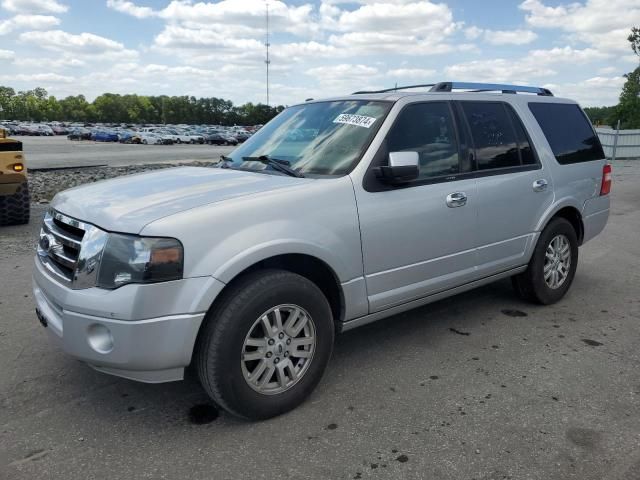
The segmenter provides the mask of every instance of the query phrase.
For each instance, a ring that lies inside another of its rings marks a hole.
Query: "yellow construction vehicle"
[[[0,127],[0,226],[23,224],[28,223],[30,215],[30,198],[28,185],[27,172],[24,155],[22,149],[22,142],[7,137],[7,131]]]

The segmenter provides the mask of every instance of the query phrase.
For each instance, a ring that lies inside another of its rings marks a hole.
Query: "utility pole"
[[[270,45],[269,40],[269,11],[268,0],[266,3],[266,40],[265,44],[266,50],[266,57],[265,61],[266,67],[266,101],[268,107],[270,103],[269,94],[269,68],[270,64],[269,49]]]

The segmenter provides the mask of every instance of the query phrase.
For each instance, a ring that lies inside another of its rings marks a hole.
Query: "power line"
[[[266,5],[266,40],[265,44],[266,50],[266,57],[265,61],[266,67],[266,101],[268,107],[270,103],[269,92],[269,68],[271,61],[270,62],[269,51],[270,44],[269,39],[269,6],[267,0]]]

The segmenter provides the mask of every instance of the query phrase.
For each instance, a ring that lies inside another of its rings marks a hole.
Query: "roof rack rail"
[[[548,89],[540,87],[521,86],[517,85],[484,83],[466,82],[440,82],[432,87],[430,91],[437,92],[450,92],[454,90],[464,89],[465,90],[472,90],[476,92],[499,91],[503,93],[516,93],[518,92],[535,94],[543,96],[553,96],[552,92]]]
[[[425,87],[431,87],[429,92],[450,92],[454,90],[469,90],[472,92],[484,92],[499,91],[506,94],[514,94],[518,92],[536,94],[542,96],[553,96],[553,93],[548,89],[541,87],[521,86],[517,85],[485,83],[465,82],[440,82],[436,84],[423,84],[404,86],[398,86],[391,88],[373,91],[358,91],[353,93],[354,95],[359,94],[368,94],[387,93],[401,90]]]
[[[353,95],[360,94],[369,94],[386,93],[395,91],[400,90],[416,88],[427,87],[433,87],[437,84],[430,83],[432,84],[423,84],[404,86],[396,86],[396,87],[379,90],[371,91],[357,91],[352,93]]]

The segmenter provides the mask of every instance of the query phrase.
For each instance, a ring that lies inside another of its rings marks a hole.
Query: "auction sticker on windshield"
[[[368,128],[377,120],[373,117],[351,114],[340,114],[332,123],[339,123],[353,125]]]

